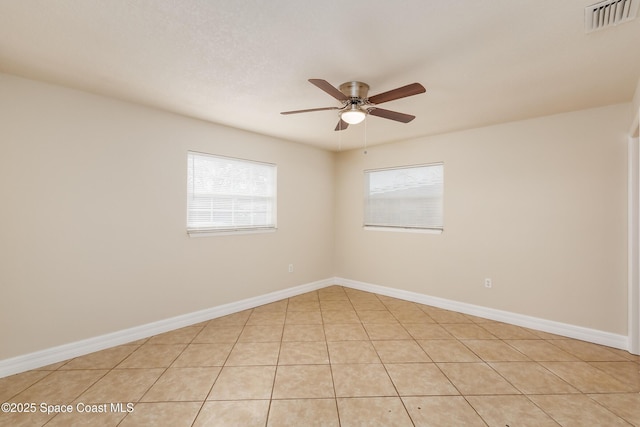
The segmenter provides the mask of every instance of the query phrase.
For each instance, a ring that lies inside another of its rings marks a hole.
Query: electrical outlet
[[[293,264],[289,264],[288,268],[288,272],[291,273],[294,271],[294,266]]]
[[[484,283],[485,288],[491,288],[492,286],[492,279],[490,278],[485,278]]]

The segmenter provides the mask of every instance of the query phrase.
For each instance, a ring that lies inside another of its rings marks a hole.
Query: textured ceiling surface
[[[398,0],[328,0],[313,2],[294,0],[108,0],[0,0],[0,71],[134,102],[225,125],[333,150],[362,146],[365,136],[369,145],[630,101],[640,76],[640,19],[589,34],[584,30],[584,8],[595,0]],[[385,103],[384,108],[418,116],[407,125],[374,116],[340,133],[333,130],[339,118],[335,110],[283,116],[280,111],[336,106],[340,103],[308,82],[309,78],[325,79],[335,86],[354,79],[370,84],[369,96],[418,81],[428,89],[424,94]]]

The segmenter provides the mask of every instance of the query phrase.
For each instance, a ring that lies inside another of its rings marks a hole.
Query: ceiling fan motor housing
[[[352,82],[347,82],[340,85],[339,89],[343,94],[351,99],[351,103],[361,104],[366,99],[367,99],[369,87],[366,83],[355,81],[350,81]]]

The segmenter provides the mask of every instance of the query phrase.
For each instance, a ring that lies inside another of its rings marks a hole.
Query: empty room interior
[[[140,425],[215,426],[619,426],[640,425],[640,37],[639,0],[592,0],[326,1],[322,2],[186,0],[124,1],[0,1],[0,426]]]

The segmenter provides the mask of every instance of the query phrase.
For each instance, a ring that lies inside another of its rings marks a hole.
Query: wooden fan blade
[[[349,125],[348,123],[341,119],[340,119],[334,131],[338,131],[345,130]]]
[[[341,101],[345,101],[349,99],[348,97],[339,90],[333,86],[328,82],[322,79],[309,79],[308,81],[327,93],[333,97]]]
[[[377,108],[372,108],[368,110],[368,114],[388,119],[393,120],[404,123],[407,123],[413,120],[416,116],[406,114],[384,109],[379,108],[375,107]]]
[[[368,98],[369,102],[374,104],[378,104],[402,98],[415,95],[426,92],[426,90],[421,84],[417,83],[413,83],[402,87],[379,94],[373,96]]]
[[[325,107],[321,108],[316,108],[312,109],[298,110],[282,112],[280,114],[284,115],[311,112],[329,110],[336,110],[340,108],[338,107]]]

